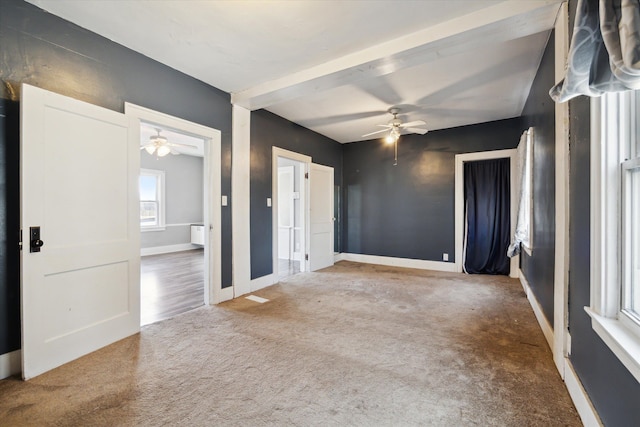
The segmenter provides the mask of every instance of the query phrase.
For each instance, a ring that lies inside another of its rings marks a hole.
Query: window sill
[[[526,252],[528,256],[532,256],[532,250],[529,246],[522,244],[522,249]]]
[[[607,318],[597,314],[589,307],[585,307],[585,310],[592,319],[592,327],[594,330],[634,377],[640,383],[640,339],[626,326],[618,319]]]
[[[162,226],[157,226],[159,227],[141,227],[141,232],[148,232],[161,231],[165,231],[166,227]]]

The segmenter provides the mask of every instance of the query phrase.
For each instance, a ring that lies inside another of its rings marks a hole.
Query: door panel
[[[320,269],[333,265],[334,261],[333,220],[333,206],[334,170],[330,167],[315,164],[311,164],[310,171],[310,246],[309,244],[310,271],[314,271]]]
[[[136,141],[131,141],[129,119],[122,114],[23,84],[21,108],[21,223],[24,241],[21,256],[22,334],[23,378],[30,378],[139,331],[139,213],[137,189],[139,162],[139,149]],[[40,252],[29,252],[29,227],[41,226],[41,239],[44,243]]]

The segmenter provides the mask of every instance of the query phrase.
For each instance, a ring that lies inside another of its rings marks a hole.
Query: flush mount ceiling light
[[[164,157],[170,153],[176,155],[181,153],[174,148],[177,147],[183,147],[190,148],[195,150],[198,148],[192,145],[176,143],[169,142],[165,136],[160,135],[160,129],[156,128],[157,135],[151,135],[149,142],[141,146],[141,150],[145,150],[150,155],[156,154],[157,157]]]
[[[397,165],[397,147],[398,141],[402,132],[406,133],[413,133],[422,135],[426,134],[429,130],[417,127],[427,125],[424,121],[420,120],[404,123],[397,117],[400,111],[399,108],[391,108],[387,111],[393,115],[393,119],[386,124],[377,126],[386,128],[381,130],[362,135],[362,138],[389,131],[388,135],[384,139],[387,144],[394,144],[395,155],[394,160],[394,165]]]

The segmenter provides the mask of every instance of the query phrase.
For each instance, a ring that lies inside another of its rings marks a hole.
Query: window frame
[[[141,168],[139,177],[146,176],[153,176],[156,180],[156,200],[155,201],[158,205],[158,223],[153,225],[143,225],[140,221],[140,228],[141,232],[158,231],[163,231],[166,229],[165,212],[165,172],[161,170],[147,169]],[[138,182],[139,203],[145,202],[141,199],[140,192],[140,180]]]
[[[533,197],[534,193],[533,182],[534,144],[534,128],[530,127],[526,132],[526,144],[525,165],[523,165],[525,171],[525,177],[527,185],[527,190],[525,195],[528,203],[526,214],[527,218],[527,233],[526,240],[522,241],[521,245],[525,252],[530,256],[532,255],[533,245]]]
[[[592,320],[592,328],[638,381],[640,381],[640,323],[625,312],[623,296],[628,277],[626,273],[627,241],[625,234],[628,222],[627,199],[630,195],[625,188],[627,176],[624,168],[637,162],[639,153],[632,153],[632,143],[637,148],[638,128],[636,116],[636,104],[640,96],[638,92],[607,93],[600,98],[591,98],[591,162],[590,191],[591,201],[590,283],[591,295],[590,306],[585,308]],[[629,163],[630,153],[636,158]]]

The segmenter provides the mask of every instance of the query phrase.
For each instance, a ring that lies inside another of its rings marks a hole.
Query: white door
[[[139,164],[139,145],[130,139],[129,119],[122,114],[23,84],[21,108],[21,222],[23,241],[21,261],[22,340],[23,378],[28,379],[139,331],[139,213],[137,188]],[[39,252],[30,252],[30,227],[40,227],[40,239],[43,243]]]
[[[294,166],[280,166],[278,169],[278,192],[277,197],[278,233],[278,258],[289,260],[293,259],[293,247],[295,218],[294,203],[293,199],[295,186],[294,173],[295,169]]]
[[[320,269],[330,266],[334,264],[333,209],[334,172],[333,168],[312,163],[310,167],[310,230],[309,259],[310,271],[314,271]]]

